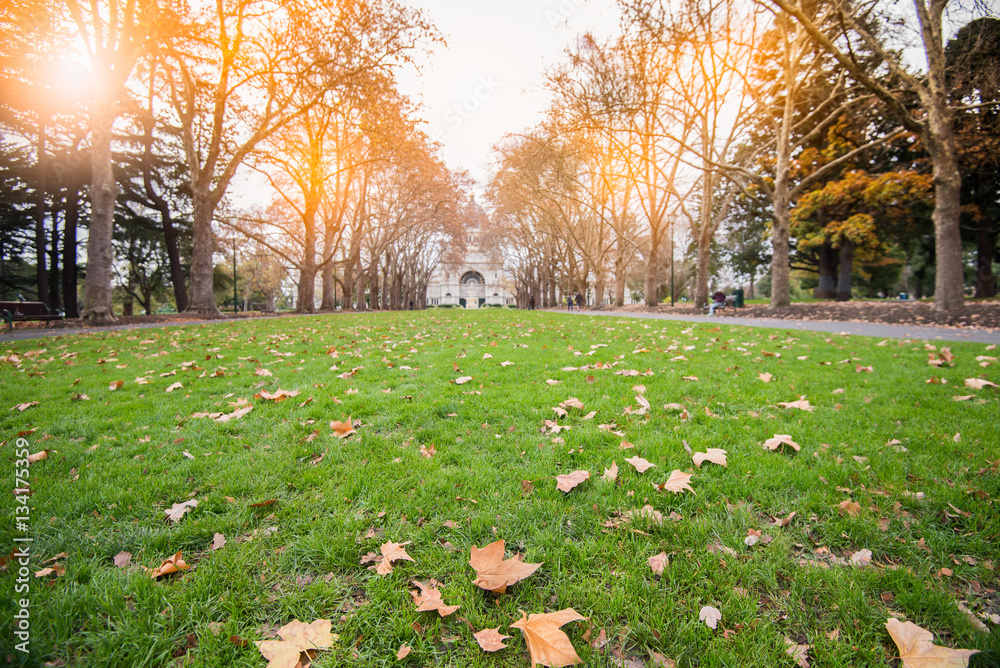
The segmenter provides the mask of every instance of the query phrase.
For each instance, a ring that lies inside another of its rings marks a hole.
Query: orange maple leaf
[[[903,661],[902,668],[964,668],[968,666],[970,657],[978,652],[978,650],[954,649],[933,645],[933,634],[909,621],[904,623],[892,617],[886,622],[886,628],[900,651],[900,657]]]
[[[801,450],[801,448],[797,443],[793,441],[790,435],[785,435],[775,434],[773,438],[765,440],[764,448],[777,451],[782,446],[786,445],[797,451]]]
[[[472,582],[483,589],[500,594],[505,593],[507,587],[533,574],[541,564],[525,563],[521,554],[508,559],[504,560],[505,548],[505,541],[501,539],[480,549],[475,546],[471,546],[469,563],[476,571],[477,575]]]
[[[348,416],[347,420],[342,422],[334,420],[329,423],[336,436],[341,439],[345,438],[357,432],[354,428],[352,420],[350,416]]]
[[[278,629],[277,633],[281,640],[254,641],[262,655],[269,661],[268,668],[291,668],[298,665],[307,666],[318,651],[331,648],[334,638],[331,632],[332,625],[329,619],[318,619],[309,625],[296,619]]]
[[[567,493],[590,477],[590,471],[577,470],[571,473],[556,476],[557,484],[557,489]]]
[[[630,458],[626,458],[625,461],[631,464],[639,473],[643,473],[650,468],[655,468],[655,465],[641,457],[638,456]]]
[[[712,462],[727,468],[727,450],[716,448],[708,448],[705,453],[698,452],[693,454],[692,458],[695,465],[699,468],[704,461]]]
[[[387,542],[380,546],[382,557],[381,561],[377,565],[376,572],[381,575],[385,575],[392,572],[392,563],[396,561],[403,560],[415,561],[406,552],[404,547],[410,544],[410,540],[400,544],[391,542]]]
[[[522,630],[529,651],[532,667],[538,664],[554,668],[582,663],[582,659],[577,654],[567,635],[559,629],[568,622],[587,619],[571,608],[556,612],[527,615],[521,610],[522,618],[510,626]]]
[[[498,632],[499,627],[491,629],[484,629],[472,635],[482,649],[487,652],[494,652],[507,647],[502,641],[511,637]]]
[[[163,561],[159,567],[152,569],[145,569],[150,573],[150,577],[153,579],[166,575],[189,569],[190,567],[182,558],[182,554],[179,550],[176,554]]]
[[[413,584],[417,586],[420,591],[412,590],[410,592],[412,598],[417,605],[417,611],[437,611],[441,617],[445,617],[455,612],[461,606],[455,605],[445,605],[437,582],[433,580],[426,584],[413,579]]]
[[[694,493],[694,489],[690,487],[689,482],[693,474],[684,473],[679,470],[674,470],[670,475],[667,481],[659,485],[654,483],[654,487],[660,490],[669,491],[676,494],[682,492],[686,489]]]

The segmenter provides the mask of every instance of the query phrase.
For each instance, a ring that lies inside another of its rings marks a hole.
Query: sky
[[[541,121],[550,97],[544,88],[544,70],[559,62],[563,51],[583,32],[590,30],[602,35],[610,35],[617,26],[618,14],[613,0],[409,0],[410,5],[421,10],[445,37],[448,45],[437,45],[430,55],[421,59],[421,72],[411,69],[401,72],[399,89],[424,107],[420,116],[427,121],[423,131],[443,145],[441,156],[451,169],[465,169],[482,187],[488,178],[491,149],[506,133],[525,130]]]

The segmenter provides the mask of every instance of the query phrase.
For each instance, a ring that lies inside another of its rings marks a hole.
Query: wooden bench
[[[275,312],[273,308],[269,308],[266,304],[262,303],[251,302],[249,305],[251,311],[258,311],[264,313],[271,313]]]
[[[62,311],[50,309],[44,302],[31,302],[5,301],[0,303],[0,313],[7,322],[11,330],[15,321],[51,321],[58,320],[64,323],[64,315]]]
[[[730,295],[726,297],[726,304],[716,307],[714,313],[717,314],[725,312],[730,308],[734,308],[735,300],[735,296]],[[710,305],[705,305],[702,310],[704,314],[709,314]]]

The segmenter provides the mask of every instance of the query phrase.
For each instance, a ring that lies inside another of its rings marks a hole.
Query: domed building
[[[427,289],[427,306],[451,305],[467,308],[478,308],[486,306],[516,305],[512,279],[503,268],[502,264],[494,261],[481,249],[480,242],[486,217],[479,205],[472,201],[469,206],[472,211],[465,228],[465,253],[452,261],[443,261],[431,276]]]

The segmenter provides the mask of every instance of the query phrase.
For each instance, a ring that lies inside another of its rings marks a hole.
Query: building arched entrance
[[[477,271],[472,270],[464,273],[460,278],[459,303],[466,308],[477,308],[485,305],[486,299],[486,283],[484,277]]]

